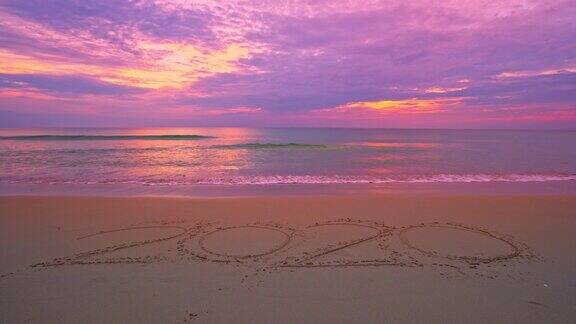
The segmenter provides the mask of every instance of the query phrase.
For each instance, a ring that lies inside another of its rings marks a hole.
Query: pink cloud
[[[97,3],[78,0],[59,2],[7,0],[0,5],[0,82],[1,110],[42,114],[59,113],[63,122],[86,110],[105,120],[107,115],[122,116],[136,123],[148,118],[166,122],[203,122],[208,115],[214,123],[229,123],[232,115],[242,115],[238,122],[260,126],[287,123],[295,125],[339,123],[353,125],[459,126],[466,122],[503,120],[562,125],[573,120],[569,113],[557,112],[576,108],[576,53],[572,45],[576,40],[576,8],[569,0],[441,1],[360,0],[342,1],[320,0],[269,1],[259,0],[223,1],[209,0],[190,1],[178,0],[101,1]],[[76,108],[66,111],[57,104],[62,102]],[[556,118],[533,118],[541,113]]]

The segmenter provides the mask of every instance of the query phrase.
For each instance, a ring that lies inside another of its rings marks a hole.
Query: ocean
[[[120,193],[177,193],[194,192],[191,188],[206,188],[255,187],[264,188],[277,185],[298,185],[302,187],[316,185],[331,186],[350,184],[373,186],[403,184],[500,183],[547,183],[555,185],[562,183],[576,183],[576,131],[508,130],[349,129],[273,128],[173,128],[147,129],[0,129],[0,194],[21,194],[31,192],[100,192],[114,195]]]

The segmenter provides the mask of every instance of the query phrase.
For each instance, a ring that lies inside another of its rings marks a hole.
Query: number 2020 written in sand
[[[433,223],[394,227],[377,222],[341,219],[297,228],[293,228],[282,225],[260,223],[222,227],[204,223],[190,224],[164,224],[128,227],[103,231],[79,237],[77,242],[107,246],[76,253],[72,256],[56,258],[50,261],[36,264],[31,267],[45,267],[81,264],[150,263],[174,260],[244,264],[258,263],[275,268],[353,267],[372,266],[389,266],[420,267],[427,264],[457,268],[464,265],[468,268],[475,268],[484,265],[530,259],[534,256],[525,245],[516,242],[511,238],[482,228],[449,223]],[[118,241],[110,245],[114,235]],[[132,240],[126,241],[127,236]]]

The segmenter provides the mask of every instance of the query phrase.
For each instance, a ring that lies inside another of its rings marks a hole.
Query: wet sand
[[[371,194],[342,197],[180,198],[0,197],[0,323],[112,322],[287,323],[303,322],[336,323],[365,322],[432,323],[572,323],[576,321],[576,196],[508,196]]]

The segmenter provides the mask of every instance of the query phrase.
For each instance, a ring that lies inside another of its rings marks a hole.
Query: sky
[[[416,0],[129,0],[0,0],[0,127],[141,127],[164,126],[370,127],[443,128],[513,128],[576,129],[576,0],[448,0],[438,1]]]

